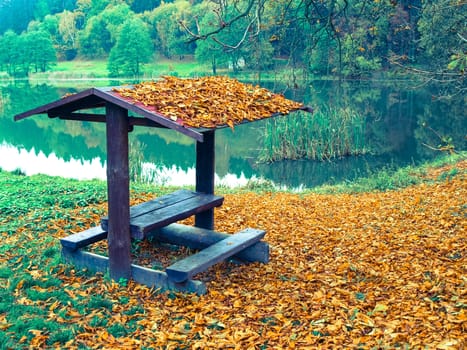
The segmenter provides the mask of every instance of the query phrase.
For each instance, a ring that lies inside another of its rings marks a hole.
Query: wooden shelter
[[[223,198],[214,194],[215,156],[215,130],[228,125],[220,125],[209,128],[197,127],[188,127],[175,118],[164,115],[154,108],[132,98],[125,97],[116,88],[92,88],[76,94],[66,96],[60,100],[38,107],[15,116],[16,121],[38,114],[46,114],[51,118],[106,123],[107,163],[108,216],[102,218],[100,225],[61,239],[63,258],[80,267],[86,267],[95,271],[109,271],[113,280],[130,279],[157,288],[195,292],[201,294],[207,291],[204,283],[191,279],[195,274],[205,270],[216,263],[231,257],[246,261],[259,261],[267,264],[269,257],[269,245],[261,240],[266,235],[264,231],[251,228],[232,235],[214,231],[214,208],[223,204]],[[181,190],[130,208],[128,141],[128,134],[136,126],[169,128],[196,140],[196,182],[195,191]],[[201,251],[179,261],[163,271],[155,270],[132,264],[131,259],[131,238],[144,239],[149,237],[167,243],[187,246]],[[104,239],[108,239],[108,257],[90,253],[82,248]],[[178,224],[175,222],[195,215],[195,227]],[[98,109],[105,110],[105,114],[95,114]]]

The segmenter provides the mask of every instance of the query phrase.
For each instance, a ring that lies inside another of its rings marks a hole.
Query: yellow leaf
[[[42,331],[34,329],[30,329],[32,330],[29,330],[29,333],[33,334],[35,336],[40,336],[42,333]]]
[[[0,330],[4,330],[8,329],[11,325],[12,324],[6,323],[0,323]]]
[[[459,341],[454,339],[445,339],[438,344],[436,345],[436,349],[445,350],[452,350],[456,349],[458,344],[459,344]]]
[[[386,312],[388,310],[388,306],[384,304],[376,304],[376,305],[373,310],[373,313],[380,312]]]

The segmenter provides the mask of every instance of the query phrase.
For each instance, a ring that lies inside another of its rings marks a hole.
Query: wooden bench
[[[130,207],[130,229],[132,238],[139,239],[144,239],[147,233],[157,228],[163,227],[178,221],[222,205],[224,198],[219,196],[186,190],[180,190],[175,192],[135,206]],[[101,226],[104,231],[108,231],[108,217],[101,218]]]
[[[231,234],[216,231],[183,224],[174,223],[150,232],[148,236],[153,242],[164,243],[177,246],[184,246],[196,250],[202,250],[218,242],[230,237]],[[231,258],[239,262],[254,262],[269,263],[269,244],[263,241],[259,241],[233,255]]]
[[[81,232],[70,235],[60,239],[62,246],[63,247],[73,251],[99,241],[106,239],[108,233],[99,226],[98,227],[94,227]]]
[[[147,233],[155,229],[163,227],[175,222],[210,209],[221,205],[223,201],[223,197],[185,190],[180,190],[175,192],[135,206],[130,208],[130,228],[132,237],[136,239],[142,239],[146,237]],[[91,228],[87,230],[67,236],[61,239],[61,243],[63,247],[73,250],[78,249],[107,238],[108,226],[108,217],[101,218],[101,226]]]
[[[265,231],[248,228],[218,242],[204,249],[197,253],[178,261],[172,265],[166,268],[166,272],[170,280],[179,283],[189,280],[196,274],[203,271],[217,263],[223,261],[248,247],[262,239],[265,235]]]
[[[185,190],[181,190],[129,208],[130,210],[130,228],[131,236],[136,239],[152,238],[156,241],[185,246],[201,250],[197,253],[187,257],[173,264],[164,271],[153,270],[141,266],[131,265],[131,275],[134,280],[152,287],[193,292],[200,294],[206,293],[206,288],[203,282],[190,279],[195,275],[207,269],[211,266],[226,259],[231,258],[247,261],[257,261],[265,263],[269,262],[269,244],[260,240],[265,236],[265,231],[248,228],[232,235],[202,228],[178,224],[175,222],[211,209],[222,204],[223,197]],[[77,266],[90,268],[99,271],[105,271],[109,266],[108,258],[79,249],[107,238],[108,234],[108,218],[104,216],[101,220],[101,226],[91,228],[81,232],[70,235],[61,239],[63,257]]]

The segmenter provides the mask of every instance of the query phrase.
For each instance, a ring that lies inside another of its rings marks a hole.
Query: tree
[[[85,27],[79,34],[79,53],[83,56],[89,58],[96,58],[101,57],[105,55],[109,52],[112,46],[110,34],[106,28],[105,24],[101,17],[97,16],[94,16],[90,18]]]
[[[15,77],[27,75],[32,67],[35,72],[42,71],[46,71],[48,67],[56,61],[56,53],[51,40],[49,33],[42,29],[38,25],[35,30],[28,31],[18,35],[12,31],[7,31],[0,39],[0,47],[5,48],[0,51],[0,66],[4,67],[9,75]]]
[[[60,49],[64,57],[68,60],[72,60],[77,55],[78,30],[76,26],[76,13],[66,10],[59,14],[58,15],[58,30],[61,37]]]
[[[57,61],[56,53],[51,39],[49,33],[43,30],[36,30],[25,33],[25,41],[26,49],[28,53],[29,62],[32,66],[35,72],[42,71],[40,72],[45,72],[51,65]]]
[[[421,53],[422,62],[426,68],[415,67],[417,68],[407,67],[407,68],[425,78],[427,83],[433,82],[438,83],[443,83],[446,88],[445,97],[456,94],[463,94],[467,91],[465,75],[465,67],[467,63],[467,3],[460,1],[455,2],[447,0],[442,0],[434,2],[424,2],[422,9],[422,14],[418,22],[418,30],[420,34],[419,46]]]
[[[11,76],[16,76],[19,69],[21,40],[19,36],[14,31],[10,30],[6,32],[0,38],[0,47],[2,47],[2,50],[0,50],[0,65],[3,66],[7,73]]]
[[[110,0],[78,0],[78,6],[85,11],[89,17],[95,16],[100,14],[110,3]]]
[[[53,14],[62,12],[65,10],[72,11],[76,8],[77,2],[77,0],[44,0],[48,3],[48,7],[50,8],[50,13]]]
[[[392,40],[391,47],[395,52],[413,55],[413,42],[417,37],[413,32],[413,25],[419,13],[410,6],[420,1],[364,0],[278,0],[273,2],[264,0],[226,0],[204,2],[211,4],[211,10],[215,15],[215,19],[208,24],[195,19],[197,25],[185,26],[186,32],[191,36],[190,40],[198,42],[210,38],[221,47],[228,50],[244,50],[249,47],[254,48],[267,48],[263,41],[268,38],[275,50],[276,55],[288,58],[293,68],[302,66],[306,69],[323,72],[350,75],[359,75],[377,69],[389,61],[381,59],[381,54],[388,56],[388,39]],[[231,31],[230,35],[224,35],[222,40],[222,34]]]
[[[256,55],[256,59],[267,53],[270,48],[266,43],[267,39],[275,49],[276,53],[288,55],[293,68],[303,60],[303,52],[316,46],[319,39],[326,38],[337,42],[339,71],[341,67],[341,46],[337,21],[345,12],[350,2],[333,0],[324,1],[312,0],[280,0],[272,2],[264,0],[227,0],[225,1],[209,1],[216,18],[207,26],[196,20],[195,30],[191,30],[190,26],[185,25],[185,29],[193,41],[207,40],[209,38],[229,52],[242,51],[246,52],[251,49],[259,48],[265,50],[261,55]],[[242,54],[243,59],[249,55]],[[321,35],[324,31],[328,35]]]
[[[252,40],[249,44],[249,49],[245,51],[244,57],[247,66],[259,72],[265,70],[270,69],[274,66],[273,60],[274,48],[269,40],[263,35],[259,35]]]
[[[193,9],[189,2],[185,0],[178,0],[173,3],[161,3],[161,5],[149,13],[145,14],[146,21],[150,24],[151,34],[155,42],[155,46],[158,52],[168,58],[171,58],[175,55],[182,56],[186,54],[190,54],[194,52],[195,45],[187,43],[187,37],[185,32],[179,23],[185,21],[192,17],[192,11]]]
[[[205,63],[210,64],[213,75],[216,75],[219,65],[223,64],[227,64],[228,58],[225,54],[220,46],[216,43],[209,39],[205,39],[207,40],[202,40],[197,42],[197,46],[195,52],[195,56],[197,61],[201,63]]]
[[[434,66],[440,70],[446,70],[452,56],[467,52],[467,3],[463,2],[455,2],[448,0],[441,0],[434,2],[425,2],[422,11],[422,15],[418,23],[418,29],[420,33],[420,46],[423,50],[424,57]]]
[[[110,39],[112,47],[117,41],[118,36],[123,23],[128,19],[135,16],[134,12],[130,8],[126,3],[117,2],[116,0],[113,0],[117,3],[108,5],[103,12],[99,15],[102,19],[105,24],[106,29],[110,35]]]
[[[51,11],[49,7],[48,2],[47,0],[38,0],[36,3],[34,10],[34,17],[37,19],[41,19],[45,17],[46,15],[51,14]]]
[[[131,3],[131,9],[136,13],[142,13],[145,11],[150,11],[160,6],[162,1],[158,0],[136,0]]]
[[[136,16],[125,21],[122,26],[120,32],[117,42],[110,52],[108,63],[109,72],[111,76],[129,75],[135,77],[139,77],[142,64],[149,62],[153,55],[152,44],[148,29],[143,21]]]
[[[217,69],[222,66],[226,68],[230,62],[232,67],[233,68],[237,69],[237,57],[233,57],[238,55],[240,51],[228,50],[217,42],[218,38],[222,40],[227,40],[227,36],[229,36],[231,32],[226,31],[219,34],[216,38],[208,37],[197,41],[197,46],[195,52],[195,57],[198,62],[210,64],[213,74],[217,74]],[[207,29],[212,27],[212,23],[216,20],[216,15],[211,11],[207,11],[200,22],[200,25]]]
[[[11,30],[18,34],[22,33],[27,27],[29,22],[34,19],[34,9],[35,1],[27,0],[11,0],[7,1],[0,1],[0,35],[8,30]]]
[[[127,19],[135,16],[135,15],[127,4],[122,4],[114,5],[110,4],[102,12],[97,15],[90,17],[84,28],[80,33],[79,38],[79,42],[80,54],[86,57],[91,58],[101,57],[107,55],[115,44],[119,35],[122,25]]]
[[[308,67],[311,72],[315,74],[329,75],[338,65],[336,56],[338,50],[336,41],[328,37],[328,34],[325,32],[321,32],[322,38],[318,36],[313,43],[308,43],[305,51],[305,60]]]

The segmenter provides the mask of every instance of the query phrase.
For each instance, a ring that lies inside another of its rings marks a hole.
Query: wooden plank
[[[46,104],[24,112],[14,116],[15,121],[21,120],[33,115],[47,113],[55,108],[59,108],[64,106],[71,105],[76,106],[77,104],[80,108],[72,109],[75,110],[87,107],[89,101],[94,103],[93,90],[92,88],[80,92],[76,94],[69,95],[56,101]]]
[[[132,263],[131,268],[132,279],[138,283],[143,284],[151,288],[160,289],[161,291],[168,290],[174,290],[183,292],[194,293],[201,295],[206,293],[206,287],[203,282],[194,280],[188,280],[183,283],[176,283],[170,280],[165,272],[146,268]],[[65,261],[79,268],[86,268],[95,272],[99,272],[106,273],[109,267],[109,258],[99,255],[79,250],[71,250],[64,247],[62,250],[62,256]]]
[[[171,205],[135,218],[131,220],[131,230],[133,237],[141,239],[144,238],[146,233],[156,228],[165,226],[199,213],[222,204],[224,198],[212,195],[205,195],[203,194]]]
[[[214,130],[203,132],[204,138],[203,142],[196,142],[196,191],[199,192],[209,194],[214,194],[215,164],[215,134]],[[214,230],[214,209],[210,209],[200,213],[195,216],[195,226],[197,227]]]
[[[156,228],[164,226],[189,217],[206,210],[219,206],[223,203],[223,197],[195,192],[186,190],[182,190],[163,196],[142,204],[135,206],[130,209],[131,216],[130,221],[131,234],[134,239],[143,239],[148,232]],[[104,216],[101,220],[101,226],[105,231],[108,227],[108,218]]]
[[[96,109],[100,108],[105,107],[105,101],[98,97],[93,94],[87,97],[62,105],[58,106],[47,111],[49,118],[55,118],[60,116],[63,114],[69,114],[79,110]]]
[[[149,212],[155,211],[160,209],[183,201],[189,199],[202,195],[196,192],[182,189],[154,199],[131,207],[130,212],[130,217],[133,218],[147,214]]]
[[[173,290],[190,293],[195,293],[199,295],[204,295],[207,291],[205,283],[195,280],[188,279],[182,283],[177,283],[169,279],[166,272],[155,270],[143,267],[136,265],[132,265],[132,272],[133,280],[141,284],[143,284],[149,287],[160,288],[162,291],[167,290]]]
[[[58,118],[64,120],[68,120],[83,121],[105,123],[106,119],[105,115],[89,113],[75,113],[71,112],[66,114],[65,113],[61,113]],[[161,125],[146,118],[132,117],[128,117],[128,121],[130,126],[143,126],[161,128],[167,128]]]
[[[130,220],[129,189],[129,160],[128,156],[129,152],[128,131],[129,126],[128,121],[128,110],[110,103],[106,103],[106,113],[107,121],[106,126],[107,136],[107,175],[108,209],[109,217],[107,230],[108,236],[109,270],[111,278],[118,281],[121,278],[129,279],[131,276],[131,240],[129,224]]]
[[[181,260],[166,268],[166,272],[171,280],[175,282],[182,282],[189,279],[196,274],[205,270],[211,266],[228,258],[263,238],[266,232],[264,231],[248,228],[233,235],[195,254]]]
[[[147,237],[159,242],[188,247],[192,249],[200,250],[208,247],[232,235],[229,234],[195,227],[176,223],[157,229],[148,233]],[[254,262],[269,263],[269,244],[263,241],[259,241],[234,255],[231,257],[234,259],[247,262]]]
[[[88,245],[102,240],[107,238],[107,231],[103,230],[100,226],[97,226],[78,233],[73,234],[60,239],[62,246],[72,250],[75,250],[84,247]]]
[[[86,268],[94,272],[100,272],[104,273],[108,272],[109,264],[109,258],[103,256],[88,252],[83,251],[79,249],[77,250],[72,250],[62,247],[61,254],[62,252],[62,259],[66,262],[72,264],[78,268]]]
[[[130,210],[130,219],[146,214],[149,212],[154,211],[190,198],[196,197],[199,194],[195,192],[187,190],[180,190],[161,196],[154,199],[131,207]],[[107,228],[108,224],[108,216],[101,217],[101,224],[103,228]]]

